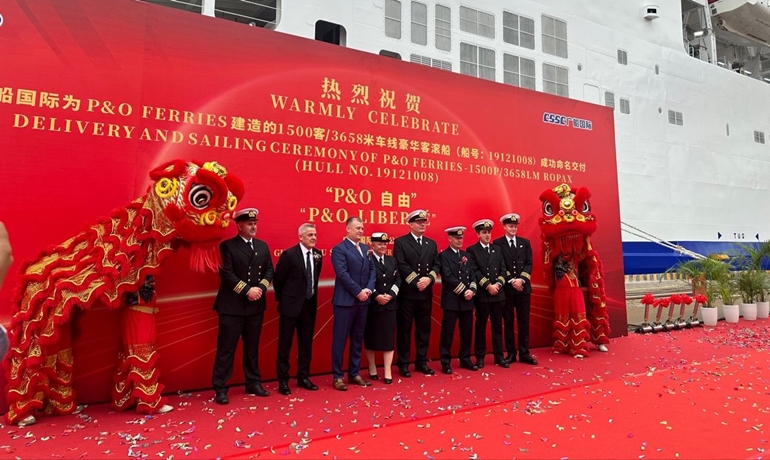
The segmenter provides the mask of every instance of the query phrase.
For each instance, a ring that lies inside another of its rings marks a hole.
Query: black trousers
[[[415,365],[420,366],[427,363],[427,354],[429,343],[431,328],[431,316],[432,300],[414,300],[398,298],[397,321],[397,341],[398,363],[399,368],[408,366],[410,360],[411,348],[411,338],[412,326],[415,325],[415,346],[416,352]]]
[[[258,364],[259,341],[264,317],[264,312],[258,314],[242,316],[219,314],[219,320],[216,356],[213,370],[212,383],[214,389],[226,389],[228,380],[232,377],[235,352],[240,338],[243,342],[243,368],[247,387],[262,382]]]
[[[461,363],[470,363],[470,356],[473,325],[473,310],[461,311],[457,311],[443,310],[440,339],[440,358],[442,365],[449,365],[451,360],[451,348],[456,324],[459,322],[460,340],[460,346],[458,356]]]
[[[505,300],[496,302],[483,302],[479,301],[475,302],[475,309],[476,313],[474,353],[477,360],[483,361],[486,351],[486,337],[487,321],[491,322],[493,356],[496,361],[500,361],[503,357],[503,346],[502,329],[503,313]]]
[[[513,294],[506,292],[505,308],[503,310],[503,319],[505,346],[507,353],[511,356],[516,356],[517,350],[514,334],[513,326],[515,314],[517,324],[518,346],[518,353],[524,356],[529,355],[529,328],[530,302],[531,294],[522,294],[517,292]]]
[[[292,317],[285,315],[280,315],[279,322],[279,333],[276,368],[278,381],[282,383],[287,383],[290,377],[289,373],[290,367],[289,359],[295,330],[297,334],[298,357],[297,362],[297,380],[302,380],[308,378],[310,374],[310,364],[312,357],[312,345],[315,327],[317,310],[317,296],[305,300],[298,316]]]

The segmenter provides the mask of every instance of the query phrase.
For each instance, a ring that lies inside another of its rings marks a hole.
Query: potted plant
[[[768,318],[770,315],[770,302],[766,301],[766,297],[770,289],[770,279],[766,275],[765,278],[762,290],[760,291],[759,300],[757,303],[757,318]]]
[[[770,252],[770,242],[766,242],[759,245],[753,245],[739,244],[739,247],[743,250],[743,254],[735,258],[736,265],[740,270],[735,274],[736,286],[743,299],[741,306],[741,313],[745,320],[755,320],[757,316],[757,299],[764,301],[764,293],[767,276],[766,272],[762,268],[762,261]]]
[[[752,268],[748,268],[734,273],[735,285],[742,298],[743,302],[740,306],[740,314],[747,320],[756,320],[757,316],[757,299],[764,286],[766,277],[764,271],[758,270]]]
[[[731,261],[723,261],[718,255],[714,255],[704,258],[692,259],[679,262],[665,273],[673,272],[678,274],[679,278],[690,284],[694,295],[711,295],[710,299],[713,306],[713,301],[717,299],[718,293],[717,287],[720,279],[729,278],[731,267]]]
[[[701,294],[695,295],[696,309],[699,303],[701,307],[701,313],[703,324],[706,326],[716,326],[718,319],[718,310],[714,304],[714,300],[716,297],[716,289],[712,289],[706,294]]]
[[[728,273],[720,277],[720,279],[716,280],[716,289],[723,302],[723,310],[726,322],[737,323],[740,317],[739,305],[734,303],[736,296],[736,290],[734,281],[730,272],[728,270]]]
[[[770,288],[770,282],[762,264],[764,260],[770,258],[770,240],[759,244],[751,245],[740,244],[745,253],[744,258],[746,263],[743,264],[755,272],[751,275],[753,278],[753,287],[755,291],[755,298],[757,305],[757,318],[767,318],[770,313],[770,302],[766,302],[766,296]]]

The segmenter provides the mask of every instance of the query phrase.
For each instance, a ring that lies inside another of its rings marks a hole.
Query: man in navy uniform
[[[475,280],[476,269],[472,256],[462,249],[465,227],[453,227],[445,230],[449,240],[449,247],[438,255],[442,283],[441,300],[441,307],[443,311],[440,340],[440,357],[443,374],[452,374],[451,363],[451,349],[455,327],[459,320],[460,344],[458,356],[461,368],[477,372],[478,368],[470,359],[473,319],[473,298],[477,289],[477,284]]]
[[[514,339],[513,325],[515,312],[518,329],[518,358],[520,362],[536,366],[537,360],[530,354],[529,345],[529,325],[531,288],[531,275],[533,263],[532,249],[529,240],[517,235],[520,216],[514,213],[510,213],[502,216],[500,220],[504,227],[506,234],[493,242],[502,249],[509,280],[504,288],[506,305],[503,311],[503,318],[505,347],[508,354],[505,360],[510,363],[516,361],[517,355],[517,349]]]
[[[412,377],[408,367],[410,355],[412,326],[415,325],[415,345],[416,351],[415,370],[427,375],[436,374],[427,364],[427,355],[431,326],[431,315],[433,292],[432,285],[438,276],[437,245],[435,241],[424,236],[427,225],[427,212],[423,210],[415,210],[407,215],[406,220],[411,232],[398,238],[394,241],[394,254],[402,281],[401,290],[398,297],[397,322],[397,346],[399,374],[404,378]]]
[[[372,384],[360,377],[360,365],[369,299],[374,289],[375,279],[375,269],[368,256],[368,248],[361,243],[364,226],[362,220],[357,217],[351,217],[346,222],[346,237],[332,249],[331,258],[336,277],[332,302],[334,310],[332,349],[333,387],[337,390],[346,392],[347,388],[343,380],[343,356],[346,343],[350,337],[348,368],[348,383],[366,387]]]
[[[466,249],[475,262],[478,290],[474,298],[476,315],[474,346],[477,368],[483,368],[486,351],[486,336],[487,322],[491,322],[493,355],[495,365],[505,368],[509,368],[509,363],[503,359],[502,318],[505,300],[504,287],[507,281],[507,272],[501,248],[491,243],[491,234],[493,226],[493,222],[487,218],[474,222],[473,227],[478,237],[478,242]]]
[[[319,389],[309,378],[313,339],[316,320],[319,276],[322,268],[322,253],[315,248],[317,237],[315,224],[305,223],[299,227],[299,243],[283,251],[276,264],[273,285],[280,315],[276,370],[279,384],[278,390],[281,395],[291,395],[291,390],[288,384],[290,367],[289,358],[295,329],[297,333],[298,354],[297,365],[297,386],[312,391]]]
[[[232,375],[235,351],[241,338],[243,343],[243,367],[246,383],[246,394],[268,397],[269,392],[262,387],[258,361],[259,342],[266,305],[266,293],[273,278],[274,270],[268,246],[264,241],[256,239],[258,209],[248,208],[237,212],[233,215],[239,232],[236,236],[220,243],[221,265],[219,271],[221,282],[214,305],[219,317],[216,357],[213,370],[212,382],[215,392],[215,402],[219,404],[228,404],[227,382]]]

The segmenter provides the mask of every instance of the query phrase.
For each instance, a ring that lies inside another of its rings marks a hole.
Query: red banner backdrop
[[[0,73],[0,150],[3,154],[0,219],[7,225],[17,261],[27,260],[44,247],[63,241],[97,218],[145,193],[150,169],[172,158],[215,160],[245,180],[247,196],[239,206],[260,208],[259,237],[269,243],[275,261],[281,250],[297,243],[297,227],[306,221],[318,224],[319,248],[325,252],[344,236],[344,220],[354,215],[363,217],[367,234],[382,230],[394,237],[409,231],[403,217],[413,208],[427,209],[432,222],[427,234],[446,248],[445,228],[513,212],[523,216],[519,234],[532,240],[535,251],[532,340],[534,347],[551,345],[552,299],[543,281],[538,223],[541,191],[564,182],[593,190],[592,209],[600,221],[593,241],[604,262],[613,334],[625,334],[626,322],[612,110],[212,18],[135,2],[20,0],[4,6],[0,42],[4,57]],[[189,272],[186,253],[174,255],[158,279],[160,368],[168,391],[209,387],[218,321],[211,307],[219,276]],[[118,314],[97,304],[78,319],[75,350],[76,387],[83,402],[109,399],[109,374],[115,364],[119,345]],[[330,370],[333,270],[327,259],[322,279],[312,372],[321,374]],[[259,350],[263,377],[274,378],[278,320],[272,293]],[[16,278],[13,268],[0,293],[0,309],[7,324],[13,309],[10,301]],[[438,321],[431,338],[431,357],[437,356]],[[434,318],[440,321],[440,308],[434,306]],[[234,380],[243,381],[238,365]],[[493,237],[503,234],[498,224]]]

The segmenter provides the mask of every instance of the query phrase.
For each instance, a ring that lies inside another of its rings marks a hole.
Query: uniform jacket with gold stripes
[[[219,271],[220,279],[220,285],[214,305],[214,309],[220,314],[242,316],[254,314],[264,311],[266,307],[267,291],[274,275],[274,269],[268,246],[264,241],[253,238],[254,251],[238,234],[235,237],[221,242],[219,247],[222,261]],[[263,290],[263,296],[257,301],[251,302],[247,297],[247,293],[251,287],[257,287]]]
[[[370,256],[371,262],[375,268],[375,288],[371,297],[370,308],[376,311],[381,311],[385,310],[394,311],[397,309],[397,297],[400,290],[401,281],[398,270],[395,258],[391,256],[384,256],[385,262],[384,268],[377,260],[377,256],[373,254]],[[392,300],[384,305],[380,305],[375,298],[382,294],[388,294],[392,296]]]
[[[478,284],[478,291],[473,300],[484,302],[497,302],[505,300],[504,289],[500,289],[497,295],[493,296],[487,291],[487,285],[499,283],[503,288],[511,277],[505,265],[502,249],[493,243],[489,245],[490,251],[488,254],[479,241],[467,248],[468,253],[473,257],[476,268],[476,275],[475,279]]]
[[[510,247],[506,235],[496,239],[492,242],[502,249],[506,267],[512,279],[520,278],[524,280],[523,291],[516,291],[508,282],[505,287],[506,295],[519,294],[531,294],[531,276],[533,265],[533,255],[531,246],[529,240],[516,235],[516,249]]]
[[[422,238],[422,246],[418,245],[411,232],[395,239],[393,253],[396,259],[400,276],[402,281],[399,298],[411,300],[432,300],[433,294],[432,284],[422,291],[416,287],[417,283],[422,276],[429,276],[434,282],[438,276],[437,245],[435,241],[424,236]]]
[[[439,254],[438,258],[442,283],[441,302],[441,308],[445,310],[458,311],[465,311],[472,310],[474,306],[473,298],[466,300],[464,296],[466,290],[477,291],[477,284],[475,280],[475,274],[476,270],[473,258],[469,253],[463,250],[459,250],[459,256],[450,246]]]

